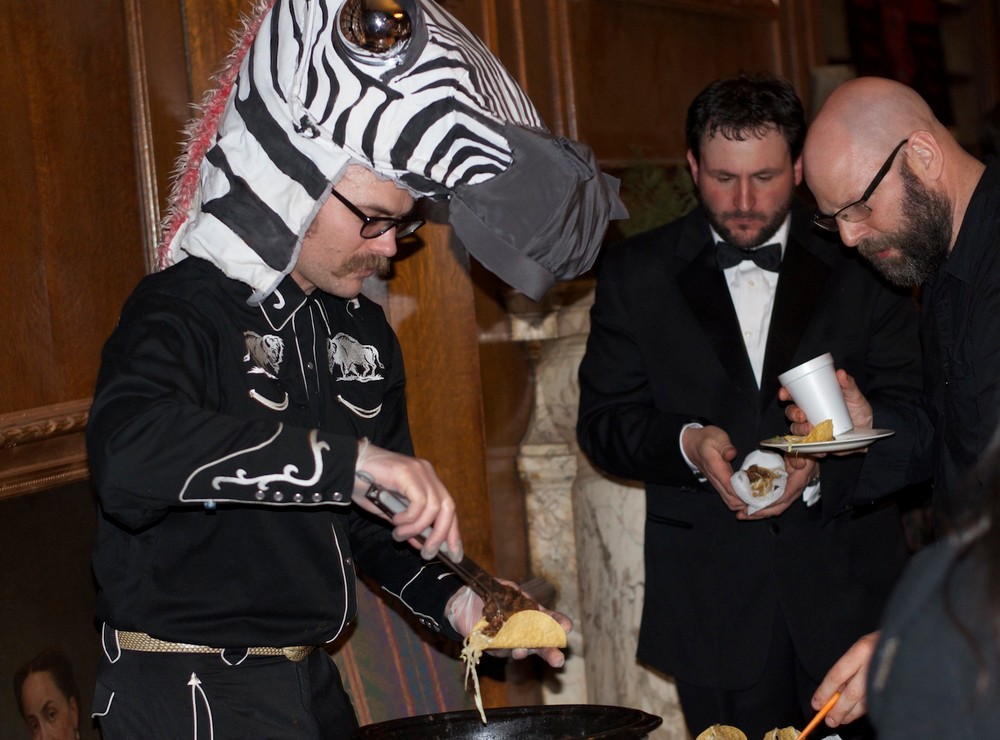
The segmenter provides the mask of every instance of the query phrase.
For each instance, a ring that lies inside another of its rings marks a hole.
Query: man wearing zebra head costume
[[[529,100],[481,43],[431,0],[269,0],[258,8],[191,132],[162,236],[159,271],[143,280],[129,299],[105,351],[88,429],[88,449],[101,512],[93,556],[103,654],[93,706],[105,737],[348,738],[357,722],[338,675],[322,647],[342,634],[356,614],[355,566],[365,571],[431,629],[459,639],[470,631],[483,605],[432,559],[444,542],[454,556],[463,551],[453,502],[429,462],[413,458],[404,398],[405,378],[399,344],[379,306],[360,293],[365,277],[385,269],[399,239],[424,223],[412,213],[417,197],[447,198],[454,231],[484,264],[526,294],[538,297],[552,282],[589,268],[608,219],[624,215],[614,183],[597,169],[588,147],[548,134]],[[407,495],[411,506],[389,526],[370,514],[359,472]],[[563,655],[555,649],[538,652],[552,666],[562,665]],[[432,529],[422,546],[414,536]]]

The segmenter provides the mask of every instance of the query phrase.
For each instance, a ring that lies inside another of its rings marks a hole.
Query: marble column
[[[579,392],[577,370],[584,351],[593,296],[592,283],[580,282],[556,287],[540,305],[513,297],[509,305],[512,337],[530,345],[534,359],[534,408],[528,431],[519,449],[518,465],[526,495],[532,573],[543,576],[558,588],[556,608],[570,615],[576,623],[569,644],[571,658],[556,682],[543,688],[545,703],[592,703],[635,707],[663,717],[663,725],[650,736],[656,740],[684,740],[688,738],[671,680],[637,663],[635,656],[644,585],[643,550],[644,495],[640,485],[609,479],[593,469],[576,444],[575,427]]]

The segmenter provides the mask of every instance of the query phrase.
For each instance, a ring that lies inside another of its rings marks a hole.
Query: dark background
[[[83,740],[101,737],[90,722],[90,705],[98,658],[98,641],[93,619],[95,597],[90,565],[90,550],[95,528],[96,506],[88,485],[78,484],[0,501],[0,560],[3,564],[0,606],[0,674],[3,688],[0,692],[0,738],[11,739],[29,736],[18,712],[13,691],[13,675],[17,668],[47,647],[60,647],[70,656],[81,693],[80,708],[80,735]]]

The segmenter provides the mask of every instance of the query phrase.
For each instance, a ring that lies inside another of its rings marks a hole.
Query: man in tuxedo
[[[828,351],[872,402],[877,428],[902,428],[922,388],[915,302],[909,294],[886,284],[853,252],[810,226],[811,213],[793,194],[802,177],[801,151],[806,129],[801,103],[790,83],[765,74],[713,81],[690,105],[687,121],[687,157],[700,205],[687,216],[608,248],[602,255],[587,347],[580,371],[579,443],[597,467],[613,475],[645,482],[647,507],[645,538],[646,589],[638,652],[639,660],[675,678],[688,728],[694,735],[716,722],[737,725],[751,738],[781,726],[802,727],[811,713],[810,700],[827,670],[859,636],[871,631],[906,554],[897,507],[890,495],[905,481],[905,471],[880,466],[895,446],[911,440],[882,439],[863,452],[818,458],[785,455],[786,490],[776,503],[752,515],[734,490],[730,478],[762,440],[789,431],[778,395],[778,373]],[[869,729],[856,723],[840,728],[842,738],[865,737]]]

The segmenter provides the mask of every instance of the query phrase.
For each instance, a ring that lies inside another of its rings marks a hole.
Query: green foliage
[[[686,167],[678,165],[660,165],[642,161],[638,161],[621,174],[621,195],[630,213],[630,219],[616,223],[618,230],[625,237],[643,232],[681,217],[694,208],[697,202],[692,181]]]

